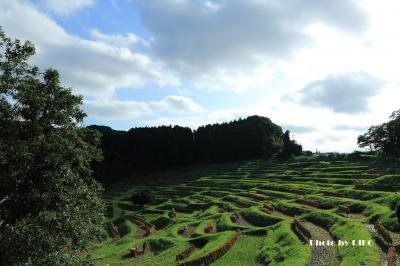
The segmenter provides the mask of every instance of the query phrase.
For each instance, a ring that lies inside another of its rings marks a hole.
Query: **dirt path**
[[[320,246],[312,245],[312,253],[309,264],[311,266],[334,266],[339,265],[340,262],[338,252],[336,245],[332,246]],[[331,236],[328,231],[312,223],[308,222],[301,222],[311,233],[311,240],[335,240]]]
[[[394,232],[389,230],[386,228],[390,233],[391,237],[393,241],[392,245],[396,247],[399,246],[400,246],[400,234]],[[380,237],[378,233],[377,233],[373,224],[368,224],[366,225],[368,229],[374,237]]]
[[[384,242],[380,240],[380,237],[373,224],[366,224],[366,226],[368,230],[371,234],[377,243],[381,256],[381,261],[380,266],[387,266],[387,252],[383,249],[388,249],[385,246]],[[399,254],[397,254],[397,261],[396,265],[400,265],[400,261]],[[397,240],[394,237],[395,245]],[[398,235],[398,234],[393,233],[393,234]],[[397,245],[399,244],[397,241]]]
[[[392,232],[391,233],[392,237],[394,246],[399,246],[400,244],[400,234]]]

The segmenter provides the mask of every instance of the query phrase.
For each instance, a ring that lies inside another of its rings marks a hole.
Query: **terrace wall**
[[[233,237],[233,238],[229,240],[229,241],[219,248],[203,256],[196,259],[179,264],[178,266],[201,266],[208,265],[215,261],[222,256],[227,253],[236,242],[238,239],[240,235],[240,231],[237,231]]]
[[[338,204],[337,209],[339,212],[349,214],[350,212],[350,210],[348,206],[344,205],[339,205]]]
[[[344,194],[338,192],[325,191],[324,190],[323,195],[326,196],[341,197],[339,198],[345,197]]]
[[[296,219],[298,218],[294,218],[294,221],[295,229],[296,227],[298,231],[308,238],[311,238],[311,232],[301,224],[299,220]]]
[[[396,191],[400,188],[395,186],[376,185],[375,185],[358,184],[354,186],[354,188],[360,190],[377,191],[387,191],[389,192]]]
[[[176,255],[176,261],[184,260],[185,259],[189,257],[191,253],[195,250],[195,246],[193,245],[190,246],[186,249],[180,253]]]
[[[373,225],[375,229],[379,234],[387,243],[387,244],[391,245],[392,243],[392,239],[390,231],[388,230],[383,226],[377,223]]]
[[[319,208],[321,207],[319,203],[303,199],[297,199],[296,202],[301,204],[310,206],[312,207]]]

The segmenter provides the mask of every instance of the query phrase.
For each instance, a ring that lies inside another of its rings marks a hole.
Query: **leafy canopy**
[[[380,125],[371,126],[366,133],[358,137],[358,145],[361,147],[367,147],[373,151],[381,152],[385,156],[391,157],[398,158],[400,157],[400,110],[399,110],[392,113],[389,121]]]
[[[50,69],[41,73],[37,67],[28,65],[28,59],[36,52],[32,43],[8,38],[0,27],[0,256],[4,265],[77,265],[79,259],[74,254],[81,249],[92,239],[98,235],[99,227],[103,221],[104,205],[98,194],[102,191],[101,186],[91,178],[91,170],[92,162],[101,159],[101,154],[98,148],[99,136],[94,132],[81,126],[86,113],[79,109],[83,98],[73,95],[71,89],[61,86],[58,71]]]
[[[156,199],[155,196],[155,195],[151,190],[147,189],[145,189],[134,194],[132,198],[131,199],[133,203],[140,205],[144,208],[144,205],[154,203]]]

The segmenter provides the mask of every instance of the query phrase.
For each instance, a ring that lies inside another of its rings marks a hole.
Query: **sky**
[[[224,122],[253,115],[266,116],[285,130],[290,130],[293,138],[308,150],[350,152],[357,149],[357,136],[365,132],[369,126],[386,122],[393,111],[400,109],[400,15],[400,1],[396,0],[148,0],[37,0],[33,1],[13,0],[0,0],[0,24],[8,36],[34,42],[37,52],[30,62],[44,69],[50,67],[59,70],[63,85],[73,88],[74,93],[83,95],[83,108],[88,115],[85,124],[99,124],[122,130],[140,126],[179,125],[193,128],[210,123]]]

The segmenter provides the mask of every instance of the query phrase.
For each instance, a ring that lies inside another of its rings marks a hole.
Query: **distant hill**
[[[211,124],[200,127],[193,131],[189,127],[173,126],[147,127],[132,128],[127,131],[118,131],[106,126],[93,125],[88,127],[97,130],[103,135],[101,146],[104,157],[103,161],[95,166],[95,174],[100,181],[111,182],[128,175],[131,171],[144,170],[159,170],[199,163],[208,163],[232,161],[264,157],[281,156],[288,157],[292,154],[301,154],[302,148],[291,139],[288,131],[284,133],[281,127],[275,124],[268,118],[260,116],[250,116],[246,118],[219,124]]]

